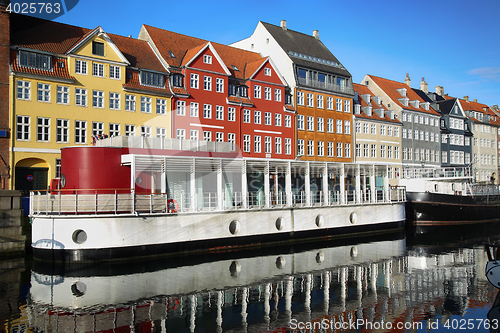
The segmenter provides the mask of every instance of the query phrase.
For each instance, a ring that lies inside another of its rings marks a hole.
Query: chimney
[[[444,92],[444,88],[441,86],[436,86],[435,89],[436,94],[440,96],[443,96]]]
[[[464,96],[463,99],[468,102],[469,100],[469,96]]]
[[[281,20],[280,25],[283,30],[287,30],[286,21],[287,20]]]
[[[426,93],[428,93],[428,85],[425,81],[423,76],[422,79],[422,80],[420,84],[420,90],[421,90]]]
[[[319,40],[319,31],[317,30],[313,30],[313,37],[314,37]]]
[[[477,99],[473,99],[473,102],[477,103]]]
[[[408,85],[411,89],[411,80],[408,73],[407,72],[405,79],[405,84]]]

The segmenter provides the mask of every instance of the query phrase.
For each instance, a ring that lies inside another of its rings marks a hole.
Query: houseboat
[[[414,224],[417,233],[425,233],[437,227],[470,225],[474,224],[496,222],[500,221],[500,190],[498,185],[474,183],[470,168],[423,168],[421,169],[405,169],[398,185],[406,187],[407,202],[406,207],[407,220]]]
[[[54,181],[50,191],[33,191],[30,196],[30,214],[32,225],[32,248],[36,259],[66,262],[92,262],[135,258],[150,255],[166,255],[194,252],[210,252],[291,242],[300,242],[335,237],[371,234],[402,230],[405,219],[405,188],[390,187],[387,177],[387,166],[350,164],[291,160],[242,158],[241,153],[229,143],[163,138],[117,136],[96,141],[95,146],[66,147],[61,150],[61,179]]]

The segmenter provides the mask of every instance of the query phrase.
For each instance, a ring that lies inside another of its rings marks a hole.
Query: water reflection
[[[306,332],[361,331],[422,332],[442,329],[451,332],[459,328],[460,320],[472,320],[475,331],[489,332],[489,328],[484,325],[488,316],[499,314],[500,300],[494,303],[497,291],[485,278],[485,269],[488,259],[482,245],[497,237],[493,234],[474,236],[468,232],[462,235],[444,235],[432,245],[421,239],[408,239],[401,236],[391,240],[373,240],[369,242],[336,246],[332,243],[320,244],[321,248],[287,248],[262,252],[214,254],[209,258],[182,258],[174,263],[170,260],[139,263],[135,265],[54,267],[36,264],[31,272],[30,299],[24,312],[26,327],[32,328],[34,332],[296,332],[303,328]]]

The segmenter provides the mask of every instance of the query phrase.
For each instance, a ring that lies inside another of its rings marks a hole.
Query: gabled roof
[[[387,108],[382,101],[379,106],[372,98],[376,96],[372,92],[367,86],[353,83],[354,91],[358,93],[358,100],[354,99],[354,104],[359,104],[363,107],[367,107],[371,106],[373,111],[371,116],[367,115],[362,108],[360,114],[354,114],[356,117],[390,122],[401,123],[397,118],[391,120],[390,116],[385,112],[389,110]],[[384,114],[384,118],[380,117],[375,111],[377,109],[384,109]],[[368,102],[364,98],[360,97],[367,94],[371,96]]]
[[[165,30],[147,25],[143,25],[142,29],[147,31],[147,33],[165,61],[171,66],[176,67],[181,67],[189,62],[198,52],[204,48],[209,41]],[[233,76],[240,79],[248,79],[252,73],[246,69],[247,64],[264,59],[259,53],[248,51],[225,45],[213,42],[209,42],[220,57]]]
[[[440,112],[443,114],[450,114],[453,110],[454,106],[457,102],[457,99],[446,99],[439,102],[439,104]]]
[[[267,63],[269,63],[279,78],[283,85],[287,85],[286,81],[277,68],[270,57],[267,57],[260,60],[258,60],[252,63],[247,64],[247,68],[246,70],[248,74],[248,78],[250,79],[254,78],[254,77],[263,66]]]
[[[204,45],[202,45],[190,50],[186,53],[185,60],[184,58],[182,66],[188,66],[206,50],[207,48],[210,49],[216,59],[221,66],[224,71],[227,75],[231,75],[230,71],[229,70],[213,46],[211,42],[208,42]]]
[[[132,38],[112,34],[108,34],[111,39],[126,58],[132,67],[162,72],[166,72],[166,70],[158,58],[148,42]]]
[[[11,45],[46,52],[58,54],[64,54],[88,33],[92,30],[83,28],[46,20],[18,14],[10,14]]]
[[[399,99],[404,97],[396,90],[401,89],[406,89],[406,97],[411,101],[417,100],[422,103],[427,102],[423,99],[417,94],[414,90],[404,83],[399,82],[375,76],[371,75],[366,75],[371,78],[376,85],[385,92],[388,97],[396,104],[400,107],[406,110],[410,110],[422,112],[434,115],[439,115],[438,111],[437,113],[431,106],[428,111],[421,105],[417,108],[410,103],[406,107]]]
[[[278,26],[263,22],[260,22],[273,37],[294,63],[300,66],[316,69],[321,71],[333,73],[349,77],[352,75],[342,66],[340,62],[321,41],[313,36],[288,29],[284,29]],[[328,65],[319,61],[313,61],[312,58],[327,61],[338,65],[336,66]],[[296,53],[295,57],[291,52]]]

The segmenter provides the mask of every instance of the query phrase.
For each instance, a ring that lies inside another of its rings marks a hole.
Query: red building
[[[160,55],[162,60],[171,73],[170,77],[173,96],[172,101],[172,137],[187,139],[224,142],[230,142],[232,150],[241,151],[243,157],[289,159],[295,158],[294,110],[287,104],[288,98],[287,84],[270,59],[257,53],[199,39],[144,25],[138,38],[149,41]]]

